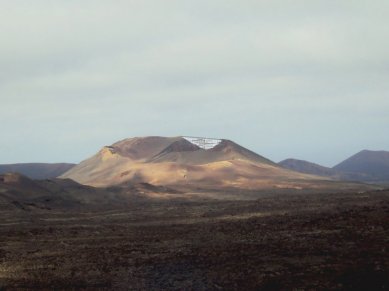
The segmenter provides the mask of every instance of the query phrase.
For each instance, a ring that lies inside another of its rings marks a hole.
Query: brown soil
[[[118,290],[389,290],[389,191],[378,191],[366,193],[320,194],[261,194],[256,201],[220,201],[203,199],[197,201],[171,200],[137,203],[125,209],[92,211],[87,209],[81,210],[48,210],[38,209],[30,211],[0,208],[0,289],[9,290],[53,289]]]

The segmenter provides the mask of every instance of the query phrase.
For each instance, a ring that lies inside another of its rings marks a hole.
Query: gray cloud
[[[162,135],[189,134],[230,138],[276,161],[292,156],[330,165],[364,148],[389,150],[389,138],[384,135],[389,121],[388,75],[389,71],[389,5],[387,1],[250,1],[97,1],[16,1],[3,1],[0,13],[0,125],[2,135],[0,162],[47,161],[78,161],[93,153],[101,146],[129,136],[157,134]]]

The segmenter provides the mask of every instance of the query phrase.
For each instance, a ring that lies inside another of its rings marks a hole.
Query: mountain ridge
[[[295,159],[287,159],[280,162],[278,164],[288,169],[305,173],[319,175],[332,178],[338,180],[358,181],[361,182],[385,184],[389,184],[389,151],[381,151],[363,150],[346,159],[338,164],[331,168],[326,167],[307,161]]]
[[[330,177],[338,175],[337,171],[331,168],[327,167],[311,162],[303,160],[290,158],[277,163],[283,167],[296,171],[309,174],[313,174],[321,176],[325,176]]]

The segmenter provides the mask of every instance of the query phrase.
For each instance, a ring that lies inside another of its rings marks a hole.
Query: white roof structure
[[[221,139],[217,139],[200,137],[193,137],[183,136],[184,139],[196,145],[201,148],[206,150],[211,149],[218,145],[222,140]]]

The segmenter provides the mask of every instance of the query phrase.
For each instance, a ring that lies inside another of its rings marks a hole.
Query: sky
[[[94,154],[102,147],[128,137],[156,135],[161,136],[187,135],[230,139],[276,162],[291,157],[331,166],[364,149],[389,151],[389,1],[319,0],[136,0],[66,0],[0,0],[0,164],[27,162],[79,162]]]

